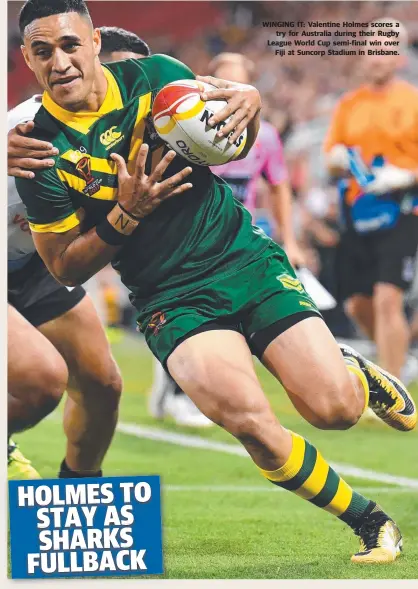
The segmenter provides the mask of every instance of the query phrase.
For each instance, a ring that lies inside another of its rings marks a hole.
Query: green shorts
[[[306,316],[321,316],[316,306],[299,281],[283,250],[273,241],[263,253],[244,267],[217,280],[215,275],[213,282],[182,296],[174,299],[157,309],[141,323],[140,327],[152,352],[165,368],[168,358],[180,343],[195,334],[210,329],[232,329],[244,335],[253,354],[260,356],[264,350],[256,350],[251,344],[254,335],[279,322],[286,326],[283,331]],[[290,322],[285,319],[296,315],[296,320]]]

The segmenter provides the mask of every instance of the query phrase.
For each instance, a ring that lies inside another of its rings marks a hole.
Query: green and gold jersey
[[[107,95],[99,111],[73,113],[60,108],[46,93],[43,97],[43,104],[36,116],[34,137],[52,142],[60,151],[54,168],[38,172],[34,180],[16,179],[17,188],[26,207],[31,230],[35,232],[66,232],[79,224],[77,210],[84,209],[83,231],[95,226],[109,213],[117,198],[117,167],[108,155],[116,151],[128,161],[128,169],[132,174],[140,146],[144,141],[150,146],[146,174],[151,171],[168,150],[152,126],[151,105],[156,93],[168,83],[176,80],[194,78],[193,73],[183,64],[167,56],[156,55],[145,59],[123,61],[103,66],[108,83]],[[143,220],[114,259],[113,265],[133,295],[132,299],[137,309],[145,313],[159,303],[193,290],[245,265],[268,246],[269,239],[252,225],[250,214],[234,199],[229,186],[206,167],[192,165],[193,172],[186,180],[192,182],[193,188],[181,195],[169,199]],[[190,164],[178,155],[166,170],[165,178]]]

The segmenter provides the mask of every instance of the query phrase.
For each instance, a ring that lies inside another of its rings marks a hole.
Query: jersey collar
[[[103,103],[97,112],[85,111],[74,112],[68,111],[56,104],[45,91],[42,98],[42,105],[52,116],[69,127],[83,134],[87,134],[93,123],[111,111],[123,108],[123,102],[119,88],[115,78],[108,68],[101,66],[106,77],[108,84],[107,92]]]

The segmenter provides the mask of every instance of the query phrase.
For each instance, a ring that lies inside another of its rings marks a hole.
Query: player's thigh
[[[280,380],[294,405],[305,419],[319,428],[335,427],[339,428],[348,427],[357,421],[361,413],[362,405],[353,386],[339,347],[324,321],[319,317],[309,317],[296,323],[275,337],[267,347],[261,359],[263,363],[276,378]]]
[[[112,354],[103,326],[88,295],[85,295],[76,305],[52,320],[45,323],[37,328],[55,345],[67,362],[72,380],[81,389],[83,395],[89,394],[96,395],[98,390],[111,392],[111,398],[115,400],[120,394],[122,386],[120,373]]]
[[[361,407],[357,416],[353,414],[357,407],[352,405],[353,388],[339,348],[314,303],[295,274],[286,257],[278,254],[272,257],[268,272],[258,278],[262,285],[262,291],[255,299],[242,321],[243,329],[252,351],[284,385],[293,402],[303,416],[318,427],[347,427],[357,420],[361,412]]]
[[[32,402],[44,400],[59,401],[65,389],[68,378],[68,372],[66,364],[63,358],[54,346],[13,307],[8,304],[8,390],[13,397]]]
[[[178,345],[168,358],[167,365],[171,375],[204,414],[236,436],[250,432],[257,433],[262,424],[278,423],[261,387],[255,372],[251,353],[244,337],[236,331],[222,330],[212,330],[194,335]]]

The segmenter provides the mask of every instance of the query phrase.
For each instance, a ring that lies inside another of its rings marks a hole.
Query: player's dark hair
[[[19,27],[22,37],[27,26],[35,20],[41,18],[64,13],[75,12],[87,18],[91,21],[90,15],[86,3],[82,0],[27,0],[23,6],[19,14]]]
[[[116,27],[100,27],[102,45],[101,48],[101,53],[110,53],[118,51],[131,52],[142,55],[147,56],[151,55],[151,51],[148,45],[137,35],[124,29]]]

